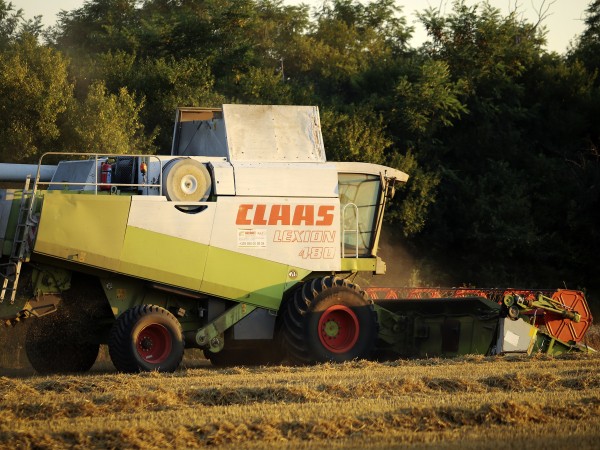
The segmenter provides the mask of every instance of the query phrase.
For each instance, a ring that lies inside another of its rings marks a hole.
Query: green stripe
[[[201,287],[202,291],[215,295],[271,309],[278,309],[288,278],[289,266],[219,248],[210,247],[205,275]]]
[[[150,231],[130,226],[127,229],[121,255],[120,272],[133,275],[142,278],[194,290],[200,290],[200,281],[203,275],[208,246]]]

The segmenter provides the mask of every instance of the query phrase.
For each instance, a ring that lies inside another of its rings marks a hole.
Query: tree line
[[[599,289],[600,200],[600,0],[590,1],[586,14],[584,31],[564,55],[546,51],[543,19],[534,24],[523,19],[518,9],[504,15],[487,2],[471,6],[457,0],[446,14],[435,8],[424,9],[417,17],[427,30],[428,40],[416,49],[409,44],[413,31],[395,0],[374,0],[365,5],[354,0],[330,0],[312,11],[307,5],[289,6],[278,0],[87,0],[81,8],[61,12],[55,26],[44,30],[40,16],[28,21],[11,3],[0,0],[0,159],[4,162],[36,162],[44,151],[74,151],[110,153],[161,153],[169,150],[175,106],[219,106],[224,103],[319,105],[328,159],[382,163],[410,173],[410,182],[398,192],[388,215],[388,227],[416,258],[419,282],[452,285],[554,287]]]

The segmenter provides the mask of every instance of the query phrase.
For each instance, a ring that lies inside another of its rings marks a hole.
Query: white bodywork
[[[172,202],[155,202],[133,201],[129,225],[192,241],[196,243],[313,271],[339,271],[342,258],[373,255],[368,248],[377,246],[378,234],[373,227],[374,215],[381,200],[379,191],[367,187],[373,182],[406,182],[409,175],[391,168],[374,164],[347,162],[327,162],[321,134],[319,114],[317,107],[297,106],[223,105],[223,109],[180,108],[177,112],[175,134],[171,156],[159,156],[157,161],[148,161],[148,179],[154,183],[160,176],[162,168],[173,160],[190,158],[207,165],[210,170],[214,197],[206,202],[199,202],[206,207],[200,213],[187,215],[175,209]],[[353,203],[362,200],[360,209]]]

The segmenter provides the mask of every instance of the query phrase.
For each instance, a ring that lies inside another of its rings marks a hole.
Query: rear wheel
[[[290,358],[296,363],[306,363],[332,361],[341,362],[356,359],[368,358],[374,350],[378,326],[373,306],[367,301],[356,286],[336,277],[326,277],[313,280],[303,285],[288,302],[284,315],[284,336]]]
[[[70,282],[71,288],[57,295],[60,299],[57,312],[38,318],[32,318],[25,339],[25,348],[29,361],[35,370],[44,374],[66,372],[85,372],[92,367],[97,358],[99,350],[99,344],[103,339],[106,330],[105,321],[113,317],[112,311],[97,278],[77,273],[72,273]]]
[[[60,311],[54,314],[37,319],[33,319],[27,331],[25,341],[25,349],[29,362],[38,373],[47,374],[73,372],[84,372],[89,370],[95,362],[99,351],[99,343],[94,341],[91,324],[87,324],[79,318],[71,317],[66,313]]]
[[[184,349],[184,340],[181,326],[177,318],[165,309],[154,305],[141,305],[129,309],[119,317],[114,325],[109,338],[109,352],[111,359],[117,370],[124,372],[154,371],[165,372],[171,372],[177,369],[183,357]]]

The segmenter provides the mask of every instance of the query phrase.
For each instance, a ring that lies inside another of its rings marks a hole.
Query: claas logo
[[[236,225],[276,225],[309,226],[329,226],[333,224],[335,206],[331,205],[281,205],[275,204],[271,205],[261,204],[241,204],[239,207],[236,220]]]

